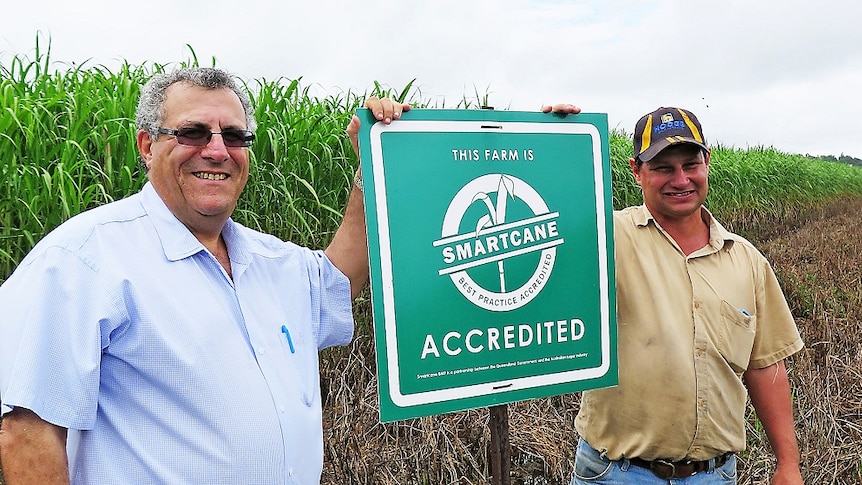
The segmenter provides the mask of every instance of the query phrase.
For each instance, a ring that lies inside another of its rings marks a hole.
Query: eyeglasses
[[[176,137],[178,143],[182,145],[202,147],[208,144],[214,134],[222,135],[222,139],[226,147],[250,147],[256,135],[250,131],[235,129],[228,129],[221,132],[213,132],[206,128],[198,127],[188,127],[175,130],[161,127],[157,129],[157,133],[170,135]]]

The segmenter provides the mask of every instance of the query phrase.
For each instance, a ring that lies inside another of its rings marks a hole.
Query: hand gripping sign
[[[454,110],[412,110],[390,125],[378,124],[365,110],[360,139],[371,268],[371,284],[378,369],[381,422],[530,399],[616,384],[616,338],[609,161],[606,115],[587,114],[565,117],[539,113]]]

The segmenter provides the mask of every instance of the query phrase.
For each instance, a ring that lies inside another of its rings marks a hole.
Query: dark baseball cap
[[[699,121],[693,113],[684,109],[671,107],[662,107],[644,116],[635,124],[634,141],[634,156],[644,162],[648,162],[660,152],[669,146],[681,143],[689,143],[700,147],[709,152]]]

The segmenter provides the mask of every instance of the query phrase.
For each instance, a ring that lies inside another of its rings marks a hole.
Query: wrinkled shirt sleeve
[[[119,303],[102,285],[94,284],[98,276],[88,264],[64,248],[49,247],[27,258],[0,290],[0,308],[4,308],[3,322],[0,338],[2,342],[2,413],[7,413],[13,407],[23,407],[31,410],[47,421],[62,427],[76,429],[91,429],[96,419],[101,353],[108,344],[112,334],[126,319]]]
[[[312,307],[320,318],[314,328],[319,349],[349,343],[353,336],[354,329],[351,299],[351,291],[349,279],[335,267],[322,251],[311,251],[309,258],[309,280],[312,285]]]

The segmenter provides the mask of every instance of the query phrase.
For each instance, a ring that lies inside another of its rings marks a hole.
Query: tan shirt
[[[612,459],[639,457],[643,459],[704,460],[729,451],[742,451],[745,447],[744,417],[747,395],[741,376],[746,369],[767,367],[800,350],[804,346],[774,272],[765,257],[747,240],[724,229],[704,207],[703,216],[710,226],[710,244],[686,257],[672,238],[659,227],[644,205],[614,212],[614,233],[618,328],[619,386],[584,392],[576,426],[579,434],[591,445]]]

